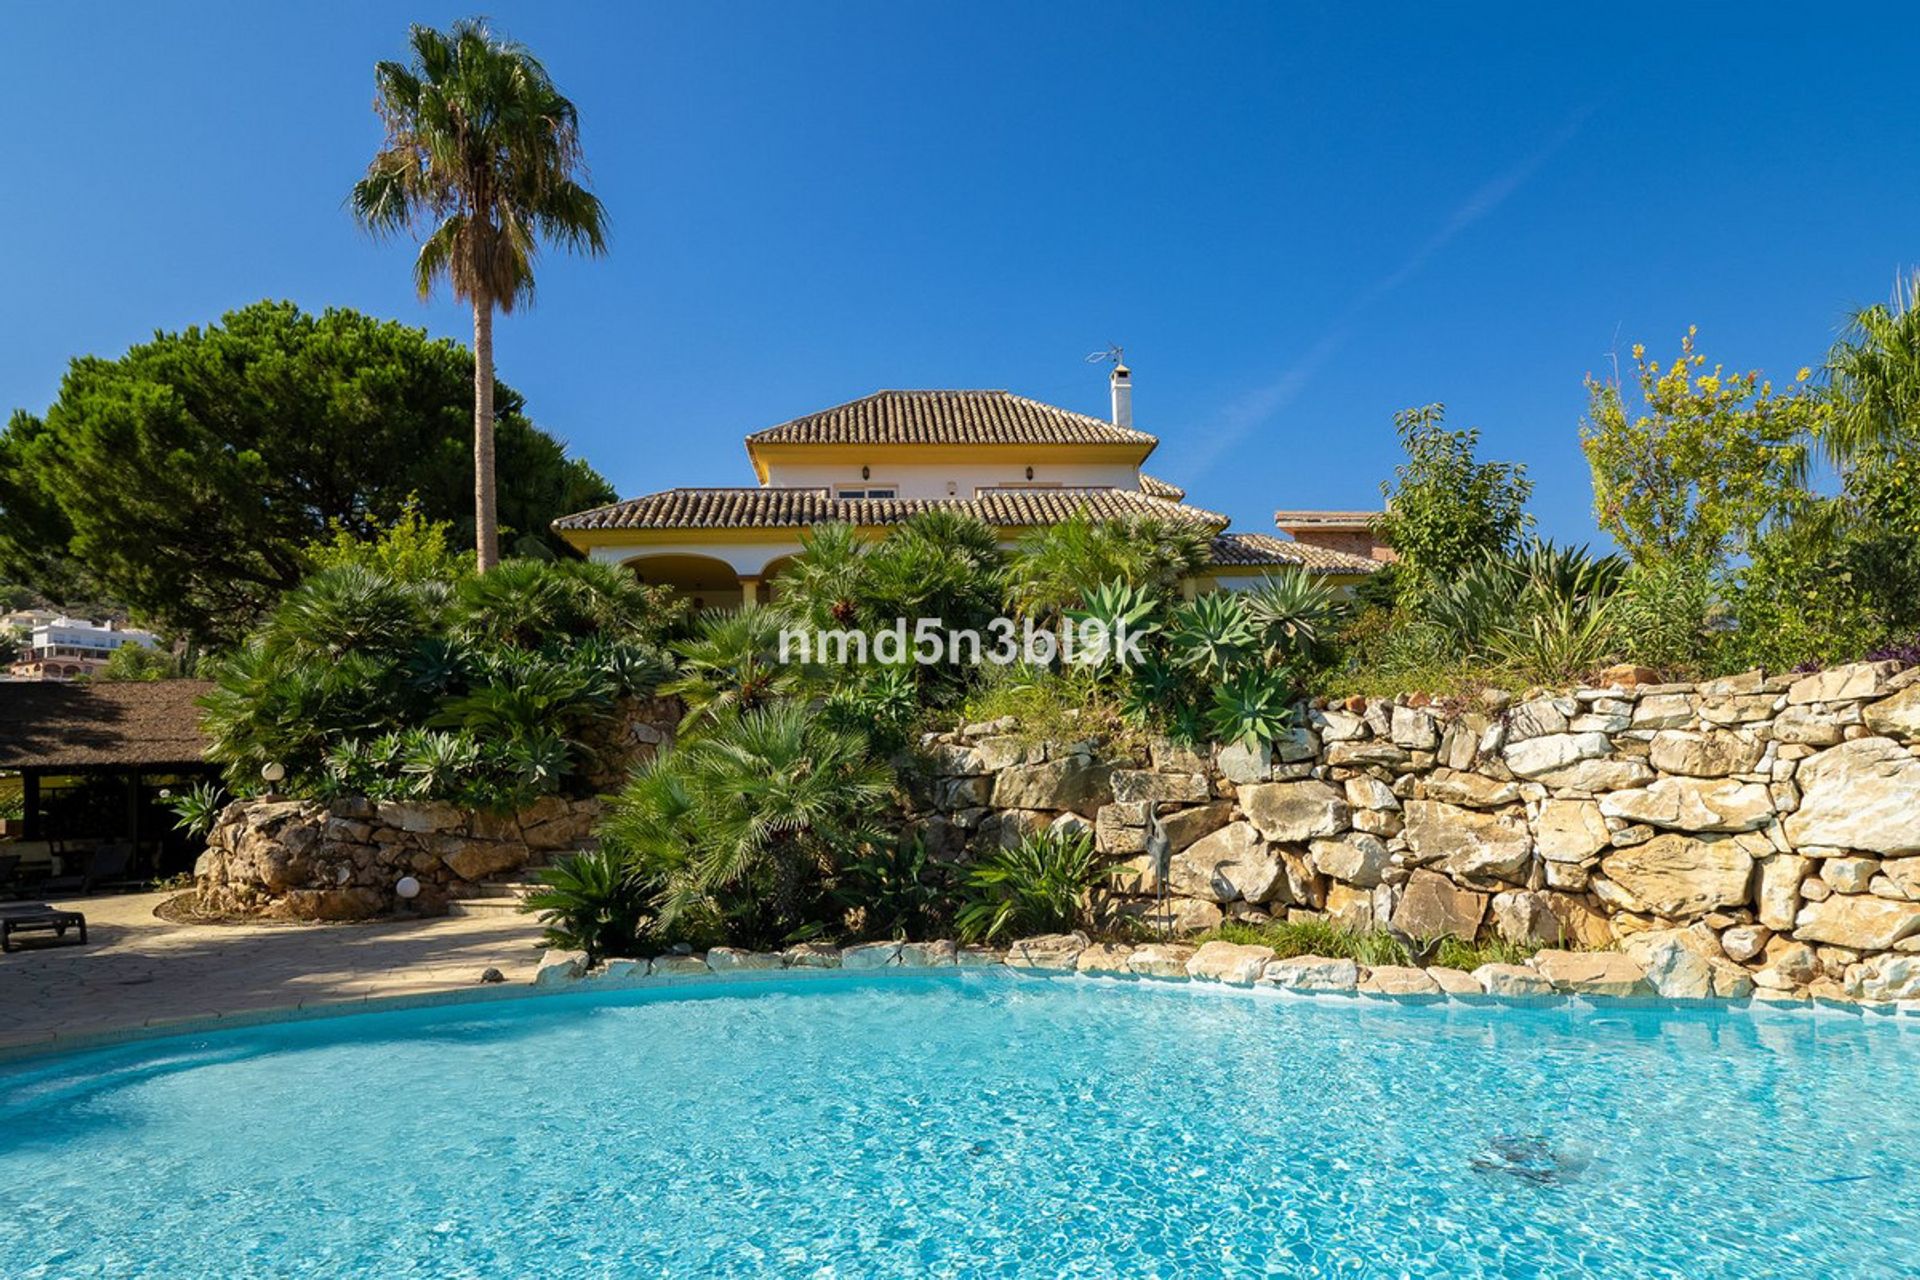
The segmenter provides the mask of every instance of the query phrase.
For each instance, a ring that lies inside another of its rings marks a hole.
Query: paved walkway
[[[178,925],[156,918],[152,909],[170,895],[158,893],[99,897],[55,904],[87,914],[90,945],[33,948],[0,955],[0,1050],[175,1021],[261,1010],[448,991],[475,986],[486,967],[498,968],[510,983],[530,981],[538,961],[538,927],[529,917],[453,917],[347,925]]]

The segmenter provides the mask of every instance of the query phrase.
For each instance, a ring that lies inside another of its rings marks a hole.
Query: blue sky
[[[1395,460],[1393,409],[1441,399],[1456,424],[1482,427],[1486,454],[1528,463],[1543,532],[1592,538],[1587,475],[1576,444],[1587,375],[1639,340],[1664,353],[1695,323],[1708,357],[1781,375],[1819,359],[1851,308],[1886,298],[1896,271],[1920,261],[1920,115],[1910,66],[1920,15],[1898,9],[1719,7],[884,4],[493,5],[495,26],[533,46],[581,108],[592,177],[614,220],[609,259],[544,261],[539,304],[498,326],[499,367],[543,422],[629,494],[680,484],[751,483],[740,437],[758,428],[883,387],[997,387],[1104,414],[1104,374],[1082,356],[1117,341],[1135,370],[1136,423],[1163,439],[1149,467],[1248,529],[1268,529],[1273,507],[1371,505]],[[381,136],[370,108],[372,62],[402,55],[407,22],[443,23],[470,10],[446,6],[207,4],[5,7],[0,164],[13,180],[0,212],[8,268],[0,302],[0,408],[46,406],[71,355],[105,353],[263,297],[360,308],[465,339],[471,322],[445,295],[423,305],[409,286],[410,246],[368,242],[340,204]]]

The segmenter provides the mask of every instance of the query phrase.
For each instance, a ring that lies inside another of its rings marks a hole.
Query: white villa
[[[1292,540],[1261,533],[1228,533],[1228,517],[1187,503],[1183,491],[1140,470],[1159,441],[1132,426],[1130,373],[1123,364],[1111,373],[1112,416],[1106,421],[1001,391],[885,390],[748,435],[745,446],[759,484],[750,487],[669,489],[561,518],[553,528],[590,559],[628,566],[645,581],[673,586],[706,606],[751,605],[801,547],[800,533],[816,523],[843,522],[878,536],[919,511],[947,507],[979,517],[1010,546],[1023,532],[1083,513],[1094,519],[1141,516],[1189,522],[1212,534],[1212,565],[1186,587],[1189,593],[1253,585],[1272,569],[1294,564],[1347,585],[1380,568],[1381,560],[1314,537],[1311,522],[1302,523]]]
[[[158,646],[158,638],[151,633],[119,625],[111,620],[99,623],[42,610],[25,610],[0,618],[0,639],[9,631],[22,636],[25,643],[11,661],[7,674],[14,680],[65,680],[91,674],[103,668],[114,651],[130,643],[151,649]]]

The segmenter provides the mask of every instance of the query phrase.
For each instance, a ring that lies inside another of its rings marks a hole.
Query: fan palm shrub
[[[536,914],[545,931],[541,944],[546,947],[585,952],[590,965],[608,957],[635,956],[649,915],[647,886],[635,876],[627,861],[607,851],[597,850],[567,856],[539,873],[541,887],[526,896],[521,910]]]
[[[798,690],[800,675],[796,668],[781,663],[779,649],[782,618],[767,608],[707,612],[696,622],[696,635],[672,646],[680,661],[680,674],[660,686],[663,694],[681,697],[687,708],[681,727],[683,734],[707,730],[735,716],[763,707]]]
[[[1171,599],[1181,580],[1198,572],[1208,563],[1209,539],[1206,530],[1184,523],[1142,518],[1096,521],[1078,512],[1064,521],[1032,530],[1019,539],[1007,568],[1007,602],[1019,615],[1050,619],[1066,610],[1084,605],[1088,594],[1104,583],[1124,583]]]
[[[796,702],[782,702],[748,711],[642,770],[616,800],[601,832],[603,846],[621,852],[652,890],[660,931],[712,929],[740,945],[771,947],[833,924],[832,885],[845,860],[880,842],[877,820],[892,791],[892,771],[872,757],[862,736],[829,727]]]

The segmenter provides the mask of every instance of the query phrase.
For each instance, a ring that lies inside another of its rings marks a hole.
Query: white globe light
[[[417,878],[410,875],[401,878],[395,885],[395,892],[402,900],[412,900],[419,894],[421,886]]]
[[[269,783],[276,783],[284,779],[286,772],[284,765],[276,761],[265,764],[261,770],[261,777]]]

